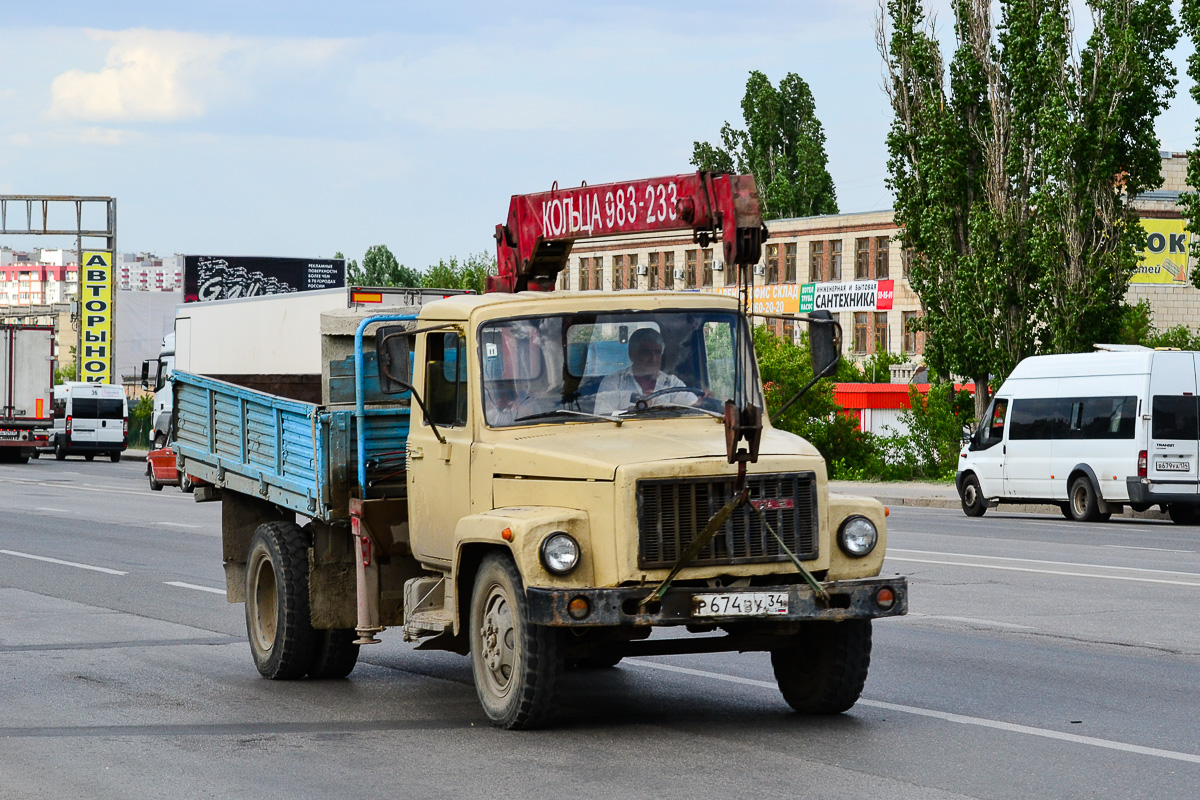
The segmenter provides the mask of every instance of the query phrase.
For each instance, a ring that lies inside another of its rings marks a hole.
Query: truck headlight
[[[852,516],[843,521],[838,532],[838,543],[843,552],[852,557],[863,557],[869,554],[874,548],[878,540],[878,534],[875,524],[867,518],[862,516]]]
[[[543,540],[540,550],[540,556],[542,564],[549,572],[559,575],[567,574],[577,566],[580,556],[580,548],[575,539],[565,532],[560,531],[551,534]]]

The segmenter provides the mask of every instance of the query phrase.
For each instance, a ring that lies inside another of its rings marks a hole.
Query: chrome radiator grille
[[[637,504],[639,539],[639,568],[671,567],[710,520],[733,494],[734,477],[687,479],[644,479],[637,483]],[[818,529],[815,474],[811,472],[749,475],[750,502],[760,507],[770,525],[793,553],[803,560],[815,558],[818,552]],[[777,541],[763,525],[758,513],[748,504],[736,510],[691,563],[696,566],[787,561],[788,557]]]

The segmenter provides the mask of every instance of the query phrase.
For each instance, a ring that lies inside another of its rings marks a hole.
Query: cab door
[[[1179,494],[1197,494],[1197,458],[1200,447],[1200,415],[1198,406],[1195,360],[1193,353],[1160,351],[1155,353],[1151,372],[1149,398],[1150,430],[1147,448],[1147,477],[1162,493]]]
[[[1009,398],[995,397],[991,404],[969,447],[970,455],[969,462],[979,481],[984,498],[999,497],[1003,492],[1003,483],[1005,471],[1005,432],[1008,419]]]
[[[451,330],[430,332],[419,338],[414,367],[424,375],[416,380],[425,407],[424,412],[414,402],[407,445],[407,478],[411,545],[418,558],[450,564],[454,554],[454,536],[457,522],[470,513],[470,467],[472,455],[471,403],[468,397],[468,357],[465,339],[459,332]]]

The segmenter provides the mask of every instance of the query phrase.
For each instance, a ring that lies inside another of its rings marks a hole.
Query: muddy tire
[[[156,478],[152,468],[148,471],[149,481],[149,486],[152,491],[161,491],[163,487]]]
[[[310,621],[308,582],[308,543],[306,533],[292,522],[271,522],[259,526],[252,537],[247,559],[247,576],[245,609],[249,642],[253,659],[260,674],[269,679],[294,679],[303,677],[313,667],[317,638]]]
[[[121,458],[121,452],[113,452],[109,454],[111,463],[116,463],[120,462]]]
[[[987,509],[987,504],[983,497],[978,480],[974,474],[970,474],[964,480],[960,497],[963,511],[969,517],[982,517]]]
[[[191,477],[185,473],[180,473],[180,490],[184,493],[190,494],[195,492],[195,484]]]
[[[315,646],[313,659],[308,671],[309,677],[316,679],[337,679],[346,677],[354,670],[359,653],[359,645],[354,643],[357,638],[355,629],[315,630]]]
[[[1098,499],[1096,491],[1088,477],[1082,475],[1071,481],[1068,497],[1068,504],[1071,518],[1077,521],[1086,522],[1098,521],[1101,517],[1098,507]]]
[[[55,446],[55,456],[56,460],[61,461],[65,460],[66,456],[66,449],[65,444],[62,439],[57,439]]]
[[[779,688],[786,702],[796,711],[802,714],[820,715],[841,713],[852,707],[861,695],[869,670],[872,636],[871,620],[848,620],[840,622],[808,622],[802,631],[792,636],[786,645],[771,652],[771,661]]]
[[[564,667],[560,633],[552,628],[533,625],[528,618],[528,607],[520,575],[511,559],[501,554],[489,554],[483,561],[476,577],[471,601],[469,640],[472,669],[478,696],[488,719],[496,726],[507,729],[531,729],[546,721],[554,709],[554,697],[558,680]]]

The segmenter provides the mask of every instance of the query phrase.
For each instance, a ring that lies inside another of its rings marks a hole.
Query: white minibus
[[[128,407],[122,387],[110,384],[93,382],[65,382],[53,388],[52,414],[53,418],[52,446],[57,460],[63,460],[68,455],[82,455],[90,462],[97,454],[108,455],[113,462],[120,461],[121,453],[127,448],[128,426]]]
[[[1104,520],[1127,505],[1140,512],[1158,504],[1176,523],[1189,524],[1200,518],[1200,397],[1196,394],[1200,353],[1129,346],[1099,345],[1097,352],[1031,357],[1020,362],[995,395],[981,423],[960,453],[956,484],[965,514],[977,517],[1001,503],[1047,502],[1059,505],[1065,516],[1079,521]]]

